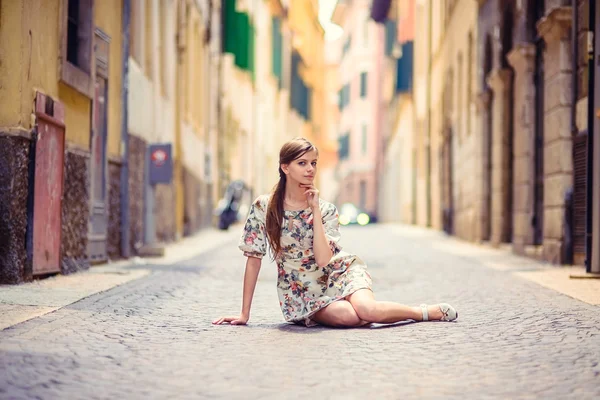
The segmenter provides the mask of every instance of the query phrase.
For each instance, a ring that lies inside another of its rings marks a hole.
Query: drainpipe
[[[593,173],[594,139],[595,131],[594,127],[595,111],[595,49],[595,35],[597,34],[596,25],[596,0],[589,1],[589,20],[588,43],[588,71],[589,75],[588,84],[588,118],[587,157],[587,167],[586,186],[587,190],[586,209],[586,253],[585,264],[587,273],[596,272],[600,271],[592,271],[592,254],[593,208],[594,204],[593,199]],[[597,153],[595,157],[600,157]]]
[[[432,67],[432,24],[433,20],[432,13],[432,1],[430,0],[428,10],[429,8],[428,17],[428,53],[427,80],[426,78],[427,86],[426,90],[427,104],[427,130],[426,134],[427,138],[425,154],[426,158],[426,226],[431,228],[432,222],[432,214],[431,183],[431,102],[431,89]]]
[[[572,25],[571,40],[572,60],[572,64],[571,85],[572,83],[571,94],[572,99],[571,108],[571,119],[570,123],[571,127],[571,132],[573,136],[578,134],[578,130],[576,120],[578,93],[577,87],[578,81],[578,11],[577,0],[572,0]]]
[[[130,0],[123,0],[123,14],[122,21],[123,25],[122,40],[122,86],[121,94],[122,116],[121,139],[121,153],[122,163],[120,181],[120,195],[121,199],[120,203],[121,229],[121,252],[123,257],[128,258],[130,255],[130,231],[129,208],[129,187],[128,183],[129,171],[128,157],[129,153],[128,116],[128,93],[129,73],[128,62],[129,56],[131,3]]]

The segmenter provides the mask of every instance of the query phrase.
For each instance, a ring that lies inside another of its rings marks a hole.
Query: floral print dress
[[[341,300],[360,289],[371,289],[371,279],[365,263],[357,256],[343,252],[338,242],[340,238],[338,215],[336,207],[332,204],[321,199],[319,201],[325,233],[331,247],[333,256],[328,265],[321,267],[317,265],[313,251],[313,214],[310,208],[299,211],[285,211],[281,239],[282,252],[275,259],[278,270],[277,287],[281,310],[286,321],[310,326],[317,325],[311,316],[334,301]],[[267,254],[266,213],[270,195],[263,195],[256,199],[250,209],[239,245],[245,256],[261,258]]]

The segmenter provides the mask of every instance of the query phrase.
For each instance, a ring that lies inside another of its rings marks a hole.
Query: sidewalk
[[[401,234],[415,236],[421,235],[427,237],[444,237],[442,241],[432,241],[432,247],[455,255],[474,258],[489,268],[506,271],[521,278],[592,305],[600,305],[600,279],[572,279],[571,274],[580,274],[585,271],[584,267],[578,266],[568,266],[552,265],[527,257],[514,254],[509,247],[494,248],[488,245],[468,242],[435,230],[412,226],[395,225],[390,224],[393,230]]]
[[[68,275],[58,275],[45,279],[26,283],[19,285],[0,285],[0,330],[52,312],[90,296],[146,276],[151,273],[150,269],[137,268],[133,269],[125,268],[132,265],[168,266],[191,258],[199,254],[213,249],[224,243],[238,238],[241,230],[240,225],[234,225],[227,232],[209,228],[203,230],[195,235],[167,245],[163,257],[145,258],[134,257],[130,259],[94,266],[88,270]]]

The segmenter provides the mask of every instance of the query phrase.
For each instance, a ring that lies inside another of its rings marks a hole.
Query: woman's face
[[[302,184],[312,184],[316,175],[318,156],[317,151],[313,149],[313,150],[307,152],[289,164],[282,164],[282,169],[287,176],[287,178]]]

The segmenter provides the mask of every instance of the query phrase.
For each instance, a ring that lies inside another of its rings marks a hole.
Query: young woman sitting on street
[[[286,321],[307,326],[323,325],[333,327],[358,327],[372,323],[388,324],[406,320],[423,321],[439,320],[450,321],[457,319],[459,313],[447,303],[428,306],[412,307],[392,302],[375,300],[371,286],[371,279],[365,263],[357,256],[341,251],[338,213],[334,205],[319,198],[319,192],[313,184],[317,170],[318,150],[306,139],[296,138],[283,145],[280,151],[279,181],[272,194],[259,196],[252,205],[238,246],[247,258],[243,289],[243,298],[241,315],[217,318],[212,324],[229,323],[235,325],[245,325],[249,319],[252,300],[261,264],[262,257],[266,255],[268,242],[277,265],[278,273],[277,287],[281,310]]]

